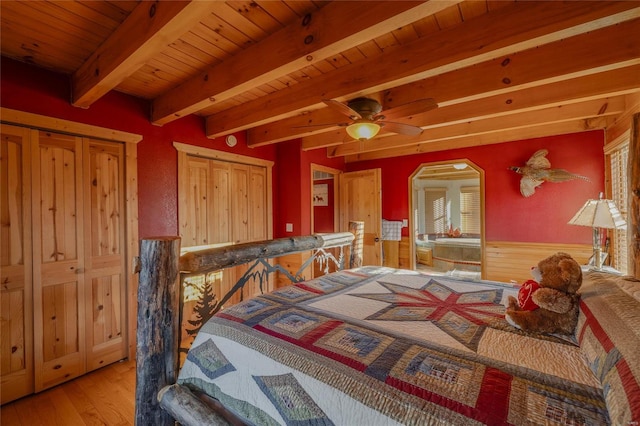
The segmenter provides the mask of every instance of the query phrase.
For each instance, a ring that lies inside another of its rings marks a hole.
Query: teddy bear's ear
[[[565,283],[569,283],[571,279],[571,273],[570,266],[571,266],[568,261],[563,259],[558,264],[558,268],[560,269],[562,278]]]
[[[570,286],[567,290],[570,291],[576,291],[580,287],[581,281],[581,273],[580,266],[572,259],[563,259],[557,264],[561,271],[561,276],[564,282]]]

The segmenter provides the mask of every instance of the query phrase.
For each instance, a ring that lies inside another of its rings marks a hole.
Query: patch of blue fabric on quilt
[[[285,421],[287,425],[333,425],[333,423],[322,410],[314,401],[290,372],[286,374],[273,376],[252,376],[260,388],[274,405]]]
[[[211,339],[209,339],[200,345],[190,350],[187,356],[187,360],[197,365],[204,374],[211,379],[214,379],[232,371],[236,370],[235,368],[227,359]]]

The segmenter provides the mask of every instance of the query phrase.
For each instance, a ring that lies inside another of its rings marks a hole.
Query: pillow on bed
[[[604,395],[612,424],[627,425],[640,418],[640,281],[630,277],[623,277],[605,273],[589,272],[585,274],[580,293],[582,297],[576,335],[577,341],[593,372],[602,384]]]

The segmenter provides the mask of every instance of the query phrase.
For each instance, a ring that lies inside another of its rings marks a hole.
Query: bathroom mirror
[[[448,275],[472,279],[481,279],[483,275],[484,251],[484,171],[467,159],[421,164],[409,178],[409,196],[411,211],[409,222],[410,252],[410,262],[414,269],[430,273]]]

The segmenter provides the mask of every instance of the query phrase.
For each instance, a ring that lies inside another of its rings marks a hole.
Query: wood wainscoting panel
[[[394,268],[399,268],[399,245],[400,241],[388,240],[383,240],[383,266]]]
[[[405,269],[411,269],[410,254],[410,241],[408,236],[402,236],[399,245],[399,267]]]
[[[538,243],[493,241],[485,243],[485,279],[504,282],[512,282],[521,283],[532,278],[530,271],[532,266],[536,266],[539,261],[557,252],[565,252],[571,255],[579,264],[586,264],[593,253],[591,244]]]

